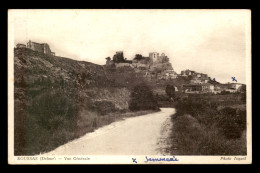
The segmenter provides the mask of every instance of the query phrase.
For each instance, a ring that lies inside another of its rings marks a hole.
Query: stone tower
[[[152,63],[156,63],[157,62],[159,57],[159,53],[155,52],[151,52],[150,54],[149,52],[149,57],[152,62]]]

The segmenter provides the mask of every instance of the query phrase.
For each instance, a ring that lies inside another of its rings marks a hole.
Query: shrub
[[[116,110],[114,103],[110,101],[106,101],[104,100],[102,101],[98,101],[94,102],[94,108],[98,113],[99,111],[100,115],[104,115],[114,111]]]
[[[77,108],[75,104],[75,97],[65,95],[62,90],[54,88],[52,90],[48,90],[42,93],[35,97],[30,98],[32,102],[26,107],[25,118],[26,116],[25,125],[25,136],[26,144],[24,149],[24,153],[20,153],[27,155],[40,153],[38,152],[48,151],[66,142],[74,137],[73,132],[75,131],[78,112]],[[65,131],[71,132],[71,134],[67,136],[65,134],[64,136]],[[64,133],[59,130],[65,129]],[[18,114],[15,116],[19,116]]]
[[[193,100],[189,97],[179,101],[178,102],[176,106],[177,112],[178,115],[189,114],[195,117],[197,117],[207,109],[207,102],[204,102],[206,101],[200,99],[196,99],[196,101]]]
[[[246,86],[244,85],[240,88],[241,96],[241,101],[244,103],[246,103]]]
[[[165,91],[169,97],[170,98],[175,98],[175,90],[174,86],[170,85],[167,85]]]
[[[230,94],[230,91],[221,91],[221,93],[219,94],[223,95]]]
[[[226,107],[221,110],[219,115],[218,126],[226,138],[230,138],[233,139],[241,137],[243,130],[245,130],[246,126],[246,112],[244,111],[236,111],[236,109],[230,107]]]
[[[176,106],[177,111],[177,115],[180,115],[178,116],[186,114],[191,114],[192,110],[191,112],[191,104],[192,104],[190,99],[185,98],[185,99],[178,101],[177,105]]]
[[[177,118],[173,118],[174,127],[172,133],[173,143],[176,143],[176,140],[178,141],[178,150],[173,150],[174,154],[185,154],[189,155],[193,154],[208,155],[246,155],[246,110],[241,110],[237,108],[226,107],[227,100],[238,99],[233,93],[232,95],[225,96],[222,97],[218,96],[209,96],[193,95],[178,101],[176,106],[177,112]],[[225,103],[218,101],[224,97]],[[226,106],[218,111],[219,106]],[[176,149],[176,144],[171,146]]]
[[[132,91],[131,96],[130,105],[129,103],[129,108],[131,111],[146,110],[158,110],[158,104],[151,90],[148,86],[144,84],[140,84],[140,85],[135,86]]]

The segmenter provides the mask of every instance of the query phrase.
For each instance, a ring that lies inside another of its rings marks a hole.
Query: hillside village
[[[178,75],[174,70],[171,63],[170,64],[169,59],[163,52],[161,56],[156,52],[151,52],[147,58],[137,53],[133,59],[134,60],[127,60],[124,56],[123,51],[119,51],[113,56],[113,60],[109,57],[106,58],[106,65],[104,65],[108,68],[113,68],[117,69],[124,68],[129,68],[134,69],[135,72],[141,74],[148,81],[155,81],[158,85],[160,82],[167,81],[167,83],[172,82],[172,84],[175,85],[175,91],[181,91],[185,93],[213,93],[215,94],[223,92],[227,92],[232,93],[241,92],[241,88],[245,84],[237,83],[230,83],[222,84],[218,82],[214,81],[206,74],[201,73],[187,69],[188,70],[184,70]],[[187,82],[180,82],[182,85],[175,84],[176,80],[180,81],[182,80]]]
[[[123,51],[117,51],[111,60],[110,56],[106,58],[106,63],[104,67],[107,69],[125,69],[134,70],[134,72],[143,77],[149,82],[154,82],[159,85],[166,82],[175,85],[175,90],[180,91],[186,93],[213,93],[215,94],[223,92],[227,92],[232,93],[241,92],[241,88],[246,85],[239,83],[230,83],[222,84],[218,82],[214,81],[206,74],[201,73],[187,69],[188,70],[184,70],[178,75],[174,70],[171,63],[169,62],[169,58],[163,53],[160,54],[156,52],[150,52],[148,56],[144,56],[140,54],[136,54],[133,60],[128,60],[124,56]],[[32,42],[30,39],[27,45],[18,43],[15,48],[27,48],[32,50],[38,52],[51,56],[55,56],[55,53],[51,51],[50,46],[46,43],[40,43]]]

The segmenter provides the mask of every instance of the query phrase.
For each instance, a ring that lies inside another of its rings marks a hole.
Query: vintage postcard
[[[251,55],[251,11],[247,9],[231,10],[225,9],[207,10],[141,9],[79,9],[8,9],[8,164],[178,164],[252,164],[252,130]]]

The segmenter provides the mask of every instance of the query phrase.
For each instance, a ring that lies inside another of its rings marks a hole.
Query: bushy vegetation
[[[172,85],[167,85],[165,91],[167,95],[168,95],[170,99],[174,99],[175,97],[175,87]]]
[[[241,106],[245,108],[243,109],[233,108],[230,104],[230,107],[225,105],[225,101],[229,102],[227,96],[227,100],[217,102],[218,99],[213,97],[220,97],[212,95],[212,96],[195,95],[179,101],[176,106],[177,114],[172,120],[174,124],[174,128],[171,136],[173,140],[178,140],[178,149],[177,154],[181,154],[188,155],[192,154],[201,155],[246,155],[246,113],[245,106]],[[228,96],[233,97],[233,101],[241,105],[242,103],[237,96],[234,94]]]
[[[220,131],[224,134],[226,138],[230,139],[234,139],[242,137],[241,136],[243,131],[246,130],[246,111],[244,110],[237,110],[233,108],[229,107],[226,107],[219,111],[217,125],[220,129]]]
[[[111,123],[124,117],[135,116],[149,113],[154,110],[151,103],[144,104],[145,106],[133,113],[129,112],[128,105],[127,103],[130,99],[130,91],[125,88],[94,88],[84,91],[75,90],[75,88],[65,87],[55,87],[52,84],[46,85],[47,86],[36,92],[33,87],[27,85],[27,89],[22,92],[17,92],[15,99],[15,155],[33,155],[53,150],[57,147],[96,129],[100,127]]]
[[[87,108],[90,108],[88,109],[96,112],[97,112],[101,115],[103,116],[103,115],[116,111],[115,105],[112,101],[102,100],[100,101],[95,101],[88,105]]]
[[[246,85],[243,85],[240,89],[241,94],[242,92],[241,97],[241,101],[244,103],[246,103]]]
[[[203,124],[199,123],[197,119],[191,115],[185,114],[186,115],[176,117],[174,120],[173,133],[170,139],[178,145],[173,147],[169,149],[172,155],[246,155],[246,133],[244,130],[240,138],[232,139],[227,139],[222,133],[218,131],[216,126],[214,124],[210,127],[206,128]]]
[[[142,84],[134,87],[131,94],[131,98],[129,106],[129,109],[133,111],[146,110],[158,110],[158,104],[151,90],[147,85],[143,84]]]

